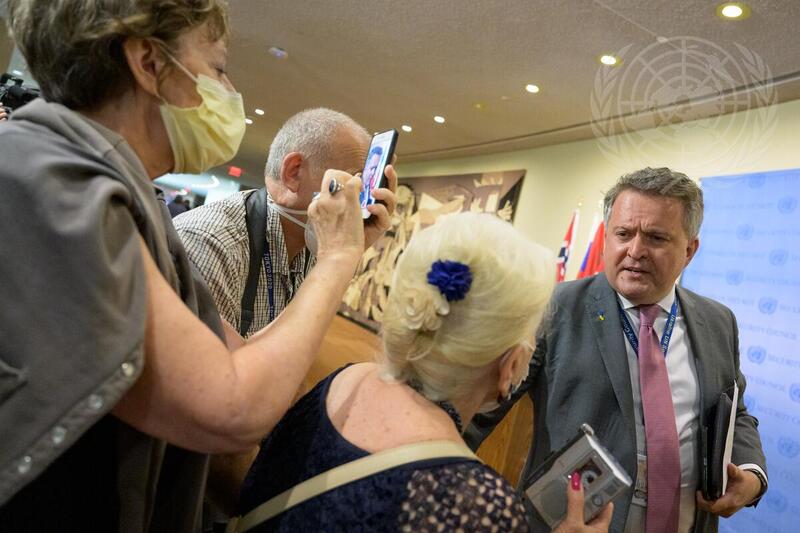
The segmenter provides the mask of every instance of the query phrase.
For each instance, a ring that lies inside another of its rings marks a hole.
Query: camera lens
[[[582,483],[586,488],[599,478],[601,473],[595,464],[590,462],[580,469],[581,479]]]

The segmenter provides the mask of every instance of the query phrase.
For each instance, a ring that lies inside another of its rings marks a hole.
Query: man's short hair
[[[673,171],[667,167],[657,168],[648,167],[622,176],[617,182],[606,194],[604,200],[604,220],[607,228],[612,207],[618,195],[625,190],[633,190],[648,194],[678,199],[684,207],[684,215],[683,226],[687,236],[691,239],[697,238],[703,218],[704,205],[702,191],[698,185],[685,174]]]
[[[281,128],[271,144],[265,170],[265,177],[280,179],[281,168],[284,159],[289,153],[299,152],[307,159],[313,168],[319,168],[326,167],[328,162],[335,154],[337,133],[343,129],[352,131],[354,135],[360,135],[368,140],[370,134],[351,118],[342,113],[325,108],[315,108],[302,111],[288,119]]]

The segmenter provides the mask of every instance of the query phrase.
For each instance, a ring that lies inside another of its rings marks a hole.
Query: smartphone
[[[371,214],[366,207],[377,202],[372,195],[372,191],[377,188],[386,188],[387,180],[384,173],[386,165],[392,160],[399,132],[393,129],[375,135],[371,141],[362,175],[362,181],[364,185],[360,198],[363,219],[369,218]]]

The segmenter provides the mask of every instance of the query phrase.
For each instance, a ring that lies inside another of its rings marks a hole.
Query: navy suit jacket
[[[577,432],[582,423],[590,423],[600,440],[617,459],[635,482],[637,471],[637,459],[634,410],[625,340],[619,316],[617,296],[602,272],[594,277],[558,284],[539,333],[529,376],[519,391],[496,411],[476,417],[465,435],[469,444],[475,449],[523,394],[530,394],[534,408],[533,442],[520,480],[520,488],[524,489],[532,483],[531,475],[550,453],[564,446]],[[738,330],[733,312],[723,305],[678,286],[677,296],[697,370],[700,391],[700,427],[704,426],[707,410],[716,405],[721,392],[730,388],[736,378],[740,390],[732,460],[734,464],[754,463],[767,471],[755,417],[748,414],[742,399],[745,388],[745,379],[739,368]],[[617,497],[610,532],[623,532],[632,496],[632,487]],[[717,517],[698,511],[695,523],[695,532],[716,532]],[[542,522],[534,524],[534,531],[548,531]]]

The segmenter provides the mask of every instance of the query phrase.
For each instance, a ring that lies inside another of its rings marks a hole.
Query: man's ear
[[[301,170],[305,159],[301,153],[297,152],[291,152],[285,156],[282,162],[280,179],[284,186],[293,193],[297,193],[300,187],[302,179],[302,175]]]
[[[156,46],[152,41],[138,38],[127,38],[123,44],[123,51],[130,70],[135,80],[142,89],[153,96],[158,96],[159,81],[158,77],[167,64],[164,55]]]
[[[695,238],[689,242],[687,246],[687,256],[686,261],[684,267],[688,266],[690,262],[695,255],[699,247],[699,238]]]

